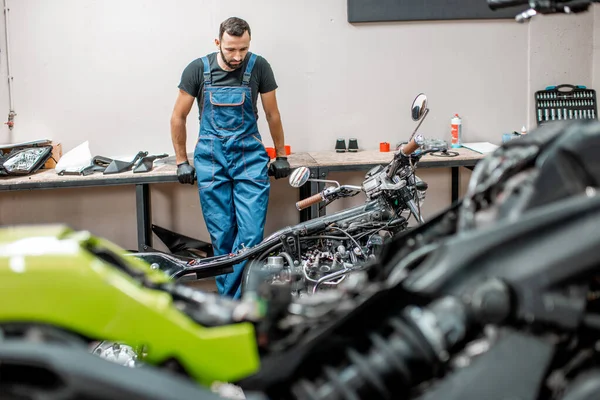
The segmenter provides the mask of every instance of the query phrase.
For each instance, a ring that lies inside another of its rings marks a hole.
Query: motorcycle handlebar
[[[419,136],[412,138],[408,143],[400,146],[399,150],[395,153],[394,159],[389,165],[386,173],[388,178],[391,179],[395,176],[399,169],[402,165],[406,159],[410,158],[410,155],[420,148],[419,142],[423,139]],[[419,141],[416,139],[419,138]]]
[[[314,195],[300,201],[296,202],[296,206],[299,211],[325,200],[324,199],[322,193],[318,193]]]
[[[419,148],[419,146],[416,141],[414,137],[410,142],[401,147],[401,151],[405,156],[409,156],[411,154]]]
[[[487,0],[488,5],[490,9],[495,10],[503,8],[513,7],[516,6],[526,5],[530,4],[528,0]]]

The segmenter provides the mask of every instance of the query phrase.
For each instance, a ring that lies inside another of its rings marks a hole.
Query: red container
[[[390,144],[387,142],[381,142],[380,145],[380,152],[389,152],[390,150]]]

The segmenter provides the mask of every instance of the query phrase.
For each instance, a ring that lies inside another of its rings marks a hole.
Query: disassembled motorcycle
[[[249,277],[256,268],[269,272],[268,277],[274,284],[292,283],[290,287],[294,295],[311,294],[322,288],[334,288],[351,273],[360,269],[377,257],[382,247],[395,235],[409,228],[408,218],[413,214],[418,224],[423,223],[421,209],[428,185],[415,175],[415,169],[421,156],[441,150],[436,148],[421,149],[425,139],[416,133],[428,112],[426,94],[418,94],[411,107],[411,117],[419,123],[405,146],[406,155],[398,152],[387,166],[377,166],[368,172],[361,186],[341,185],[337,181],[310,179],[310,170],[305,167],[297,168],[289,177],[290,185],[299,187],[310,181],[334,183],[319,193],[296,203],[298,211],[319,203],[329,204],[337,199],[355,196],[363,192],[367,198],[364,204],[281,229],[266,238],[256,246],[242,249],[236,253],[220,256],[187,258],[157,251],[140,252],[132,254],[164,271],[174,279],[194,273],[199,278],[232,271],[233,266],[245,260],[249,260],[244,272],[241,291],[245,290]],[[173,241],[172,246],[179,246],[179,242]]]

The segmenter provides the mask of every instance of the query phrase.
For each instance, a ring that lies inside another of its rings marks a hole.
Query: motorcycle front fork
[[[424,224],[424,220],[421,214],[420,210],[415,201],[411,199],[412,200],[408,200],[406,204],[407,204],[410,210],[414,217],[418,220],[420,224]]]

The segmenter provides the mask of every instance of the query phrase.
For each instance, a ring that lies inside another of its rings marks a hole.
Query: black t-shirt
[[[254,111],[258,120],[258,110],[257,105],[258,93],[266,93],[278,88],[271,66],[262,56],[257,56],[250,81]],[[200,57],[190,63],[184,70],[182,74],[180,83],[178,87],[193,96],[197,98],[197,102],[199,111],[199,118],[201,118],[202,112],[204,92],[204,63]],[[217,86],[237,86],[241,85],[244,73],[246,69],[251,53],[248,53],[241,67],[231,72],[223,70],[218,64],[217,57],[217,53],[212,53],[208,55],[211,71],[212,85]]]

